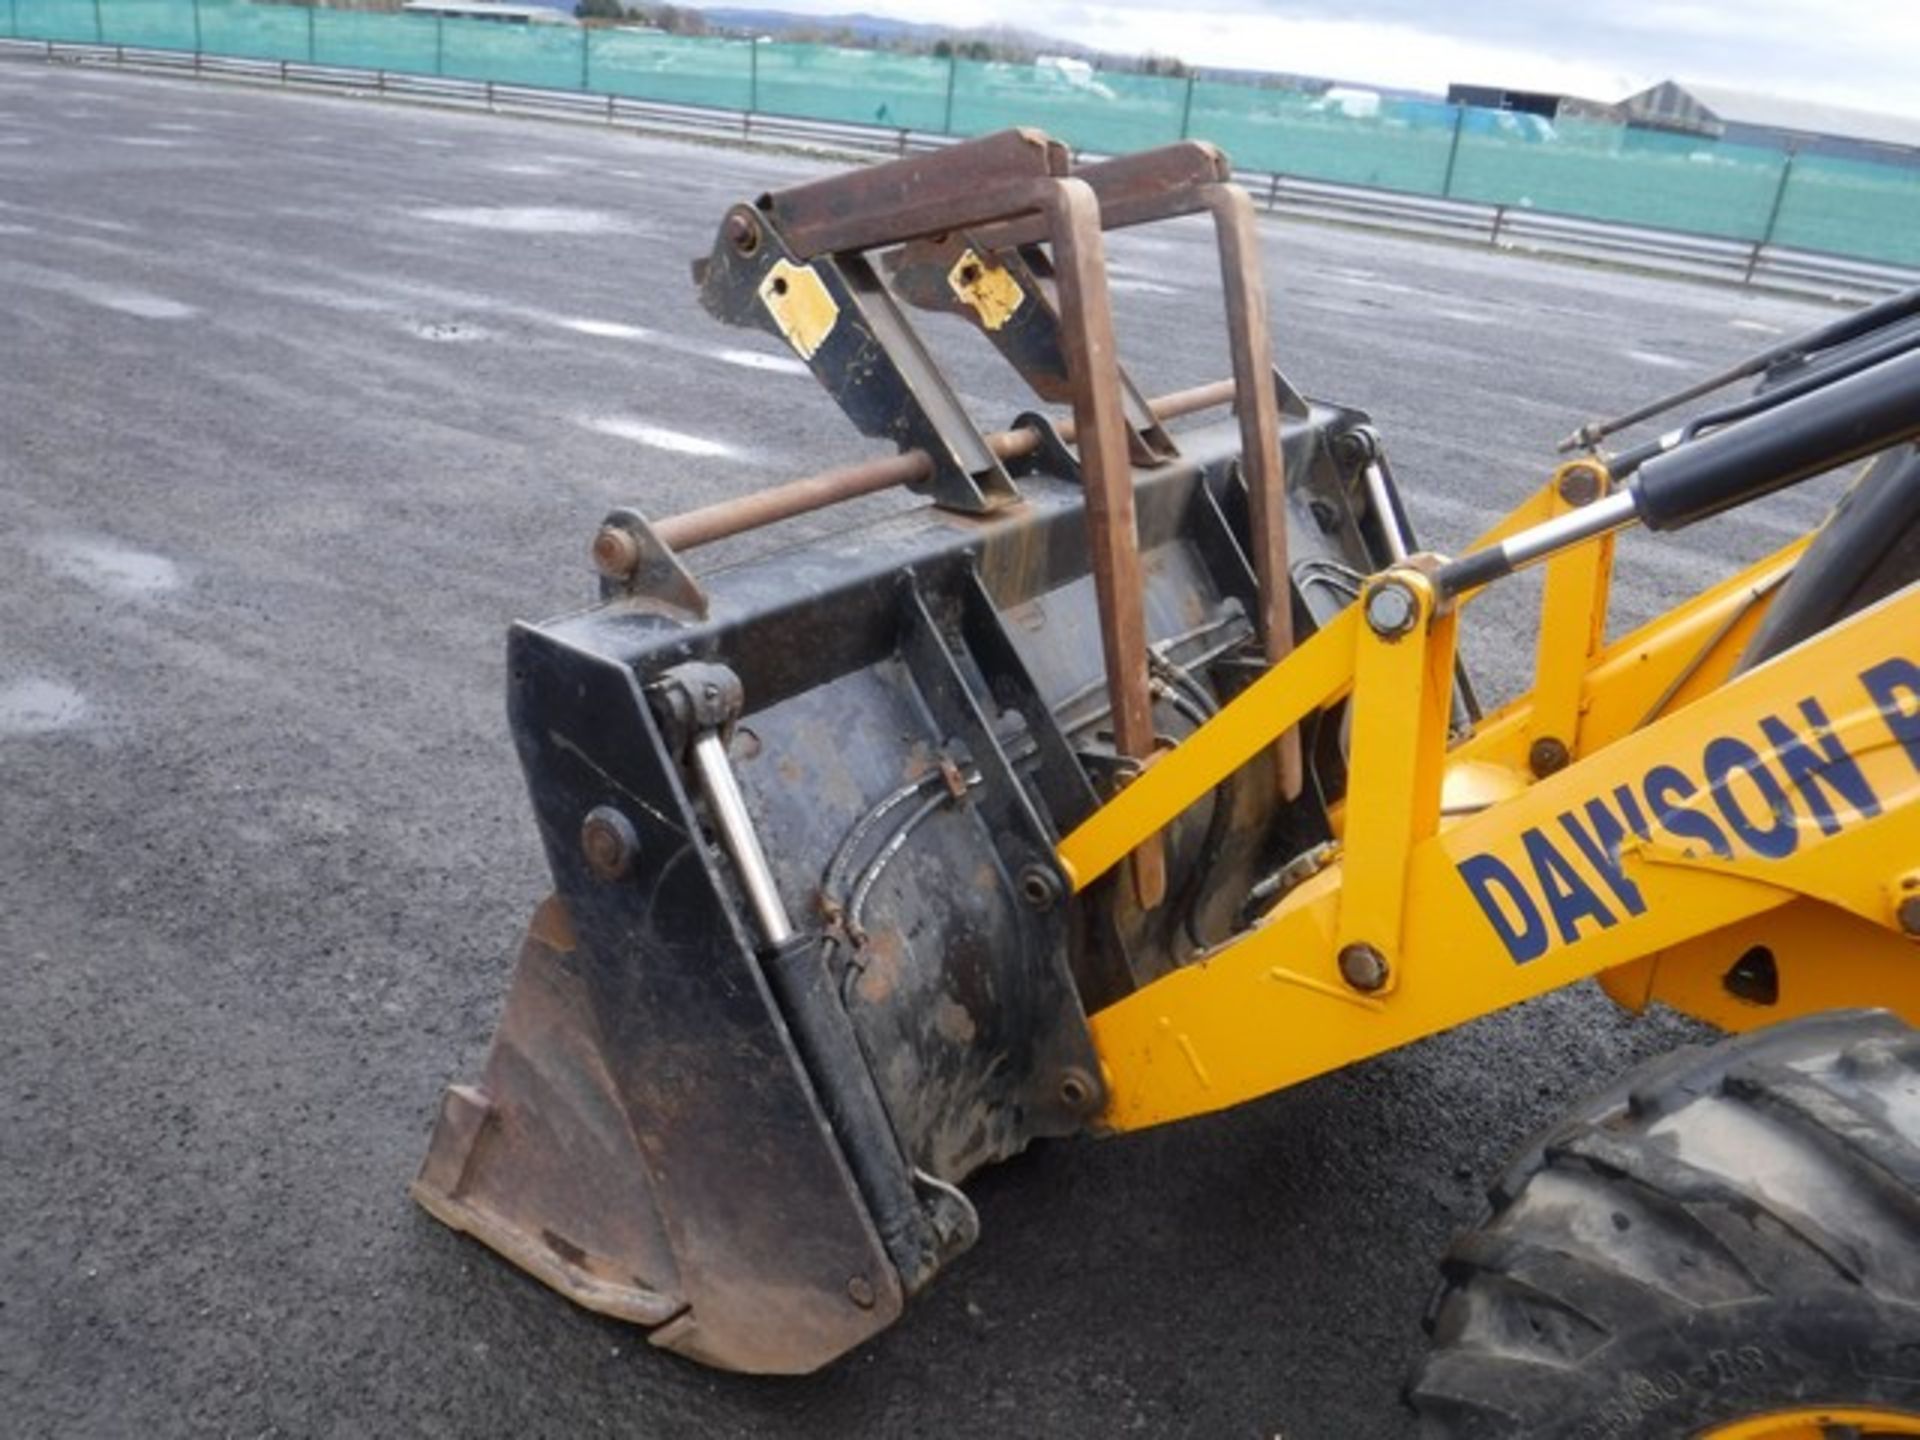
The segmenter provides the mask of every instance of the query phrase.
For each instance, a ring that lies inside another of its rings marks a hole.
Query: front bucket
[[[555,885],[533,922],[481,1081],[449,1089],[415,1195],[428,1210],[587,1307],[650,1327],[654,1342],[725,1369],[788,1373],[815,1369],[880,1330],[977,1232],[959,1182],[1038,1139],[1094,1127],[1105,1095],[1086,1014],[1188,961],[1231,931],[1255,879],[1326,834],[1317,809],[1284,800],[1270,756],[1253,762],[1164,832],[1166,894],[1149,906],[1116,877],[1073,895],[1054,848],[1127,773],[1114,749],[1082,490],[1065,449],[1053,443],[1016,470],[1025,503],[980,516],[925,508],[692,580],[670,574],[579,613],[512,633],[509,713]],[[1182,433],[1182,457],[1136,478],[1137,517],[1156,735],[1175,744],[1262,670],[1237,427],[1228,422]],[[1365,417],[1288,397],[1284,424],[1298,631],[1325,622],[1380,557],[1349,432]],[[1334,724],[1317,765],[1338,764]]]

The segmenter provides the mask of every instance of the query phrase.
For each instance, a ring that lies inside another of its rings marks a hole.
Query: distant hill
[[[983,41],[1004,50],[1073,57],[1093,62],[1121,62],[1113,68],[1130,68],[1138,56],[1113,52],[1050,35],[1007,26],[957,26],[935,22],[910,21],[863,11],[817,14],[745,6],[690,4],[683,0],[670,0],[686,10],[697,10],[713,30],[779,39],[799,32],[813,36],[843,34],[860,44],[929,48],[938,41]],[[1437,98],[1427,92],[1319,76],[1241,68],[1232,68],[1194,67],[1207,79],[1259,86],[1279,86],[1318,94],[1331,86],[1371,89],[1392,97]],[[572,14],[575,0],[520,0]],[[647,8],[647,0],[635,8]]]
[[[1091,57],[1098,53],[1092,48],[1040,34],[1006,26],[964,27],[934,22],[914,22],[863,12],[832,14],[806,14],[769,9],[722,6],[695,6],[713,28],[777,36],[799,30],[817,33],[843,32],[874,44],[894,44],[905,42],[931,46],[935,41],[976,39],[1048,53]]]

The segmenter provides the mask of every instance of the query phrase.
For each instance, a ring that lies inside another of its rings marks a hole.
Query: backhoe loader
[[[884,1328],[979,1236],[966,1178],[1042,1138],[1120,1134],[1234,1106],[1591,976],[1628,1010],[1664,1004],[1737,1034],[1635,1072],[1524,1148],[1491,1189],[1487,1218],[1447,1254],[1409,1403],[1433,1436],[1920,1436],[1920,1015],[1920,290],[1881,301],[1663,401],[1570,435],[1543,486],[1457,558],[1423,550],[1369,417],[1299,393],[1273,365],[1255,209],[1217,149],[1193,142],[1082,167],[1043,134],[1015,130],[784,189],[732,207],[694,278],[710,315],[778,337],[887,456],[666,519],[618,508],[592,538],[598,603],[510,634],[508,712],[554,884],[534,915],[482,1076],[448,1090],[413,1194],[431,1213],[586,1307],[645,1326],[655,1344],[716,1368],[790,1374],[823,1367]],[[1117,362],[1102,232],[1195,216],[1218,238],[1231,378],[1154,401]],[[1606,626],[1615,537],[1629,525],[1667,533],[1815,476],[1862,465],[1827,524],[1624,636]],[[1476,596],[1528,566],[1543,570],[1531,690],[1484,708],[1456,652]],[[914,310],[960,318],[998,351],[1037,398],[1007,431],[979,430],[911,320]],[[686,558],[717,539],[898,486],[922,497],[910,509],[702,574]],[[1620,432],[1681,408],[1690,418],[1658,438],[1609,450]]]

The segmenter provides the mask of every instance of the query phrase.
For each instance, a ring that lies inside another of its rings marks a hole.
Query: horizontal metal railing
[[[1364,187],[1260,171],[1235,174],[1263,208],[1273,214],[1545,255],[1623,265],[1666,274],[1774,288],[1842,300],[1872,298],[1920,283],[1920,271],[1825,253],[1502,205]],[[955,137],[903,128],[778,116],[768,113],[386,71],[123,46],[0,39],[0,54],[76,63],[106,63],[138,71],[280,85],[511,114],[571,120],[702,137],[779,144],[861,158],[936,149],[955,143]]]

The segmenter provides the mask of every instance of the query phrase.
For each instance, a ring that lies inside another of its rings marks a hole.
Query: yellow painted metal
[[[1525,731],[1530,758],[1535,746],[1562,747],[1565,755],[1579,754],[1585,680],[1603,645],[1614,550],[1611,533],[1590,544],[1574,547],[1548,560],[1536,647],[1534,683]],[[1579,470],[1592,479],[1594,501],[1607,491],[1606,471],[1593,461],[1562,467],[1551,487],[1550,518],[1579,509],[1564,498],[1565,488]]]
[[[1842,1435],[1855,1440],[1889,1440],[1893,1437],[1920,1437],[1920,1414],[1880,1407],[1845,1406],[1804,1408],[1772,1412],[1710,1428],[1698,1434],[1693,1440],[1839,1440]]]
[[[1585,756],[1510,799],[1456,818],[1414,845],[1403,870],[1350,842],[1341,861],[1295,890],[1253,930],[1094,1015],[1091,1025],[1110,1080],[1106,1126],[1133,1129],[1235,1104],[1514,1003],[1763,915],[1807,894],[1881,928],[1895,923],[1889,882],[1920,857],[1920,768],[1871,702],[1860,675],[1892,658],[1920,664],[1920,587],[1912,587],[1718,689],[1711,704],[1692,704],[1644,726],[1588,736]],[[1360,639],[1354,607],[1251,689],[1190,740],[1161,760],[1061,846],[1078,886],[1087,883],[1303,713],[1344,688]],[[1829,835],[1786,788],[1791,853],[1762,860],[1744,843],[1714,855],[1683,817],[1707,817],[1724,837],[1777,824],[1751,773],[1728,771],[1711,799],[1704,769],[1709,747],[1724,738],[1750,748],[1761,765],[1773,751],[1761,719],[1797,726],[1803,698],[1819,704],[1879,802],[1873,816],[1836,810],[1840,823]],[[1343,983],[1336,963],[1343,888],[1368,866],[1403,876],[1406,916],[1392,996],[1358,995]],[[1546,941],[1522,962],[1493,929],[1495,913],[1516,930],[1523,919],[1511,898],[1496,894],[1485,909],[1460,867],[1470,861],[1524,877]],[[1627,836],[1611,866],[1568,841],[1568,818],[1591,825],[1589,801],[1617,808],[1619,786],[1647,813],[1648,837]],[[1635,654],[1663,654],[1654,697],[1694,660],[1686,648],[1648,637],[1646,650],[1611,653],[1611,664],[1636,669]],[[1683,620],[1696,640],[1716,628],[1712,610],[1738,601],[1725,593]],[[1577,905],[1546,919],[1555,887],[1593,902],[1583,915]],[[1427,699],[1405,693],[1384,703],[1408,708]],[[1232,737],[1217,755],[1211,741]]]
[[[1727,678],[1766,611],[1767,604],[1799,560],[1811,537],[1796,541],[1599,651],[1587,667],[1579,685],[1579,728],[1569,748],[1575,758],[1602,749],[1661,716],[1675,712],[1716,690]],[[1534,734],[1533,697],[1530,693],[1484,717],[1473,737],[1454,750],[1455,760],[1475,759],[1524,770]],[[1573,633],[1582,636],[1603,617],[1581,616]],[[1596,608],[1606,599],[1603,590],[1595,594]]]
[[[1663,950],[1598,977],[1609,995],[1628,1009],[1640,1010],[1657,1001],[1729,1031],[1742,1031],[1807,1014],[1867,1003],[1885,1006],[1910,1016],[1920,1016],[1920,944],[1887,925],[1874,923],[1851,911],[1801,896],[1777,908]],[[1771,964],[1778,981],[1778,999],[1770,1005],[1741,998],[1727,983],[1728,974],[1747,956],[1757,964]]]
[[[1075,891],[1083,890],[1284,732],[1314,710],[1341,696],[1352,682],[1358,606],[1349,608],[1251,685],[1176,749],[1159,756],[1137,777],[1059,844],[1057,857]]]
[[[1027,297],[1020,284],[1004,266],[984,258],[970,247],[964,249],[948,273],[948,285],[954,296],[974,311],[984,329],[990,332],[1001,330],[1016,314]]]
[[[839,308],[818,272],[809,265],[799,265],[783,259],[775,263],[762,280],[757,293],[781,333],[803,359],[810,359],[831,333],[838,319]]]
[[[1530,528],[1551,517],[1555,506],[1561,503],[1557,483],[1550,481],[1515,507],[1499,521],[1471,542],[1461,554],[1470,554],[1489,549],[1522,530]]]
[[[1367,855],[1369,864],[1350,869],[1342,889],[1335,948],[1369,944],[1388,961],[1388,981],[1372,993],[1389,990],[1401,939],[1406,892],[1405,868],[1414,845],[1433,836],[1438,827],[1454,663],[1455,615],[1435,613],[1435,597],[1425,575],[1403,568],[1374,579],[1357,608],[1365,615],[1372,592],[1383,586],[1401,586],[1418,608],[1409,632],[1396,636],[1379,636],[1364,624],[1356,629],[1348,794],[1344,808],[1344,842],[1350,853]]]

